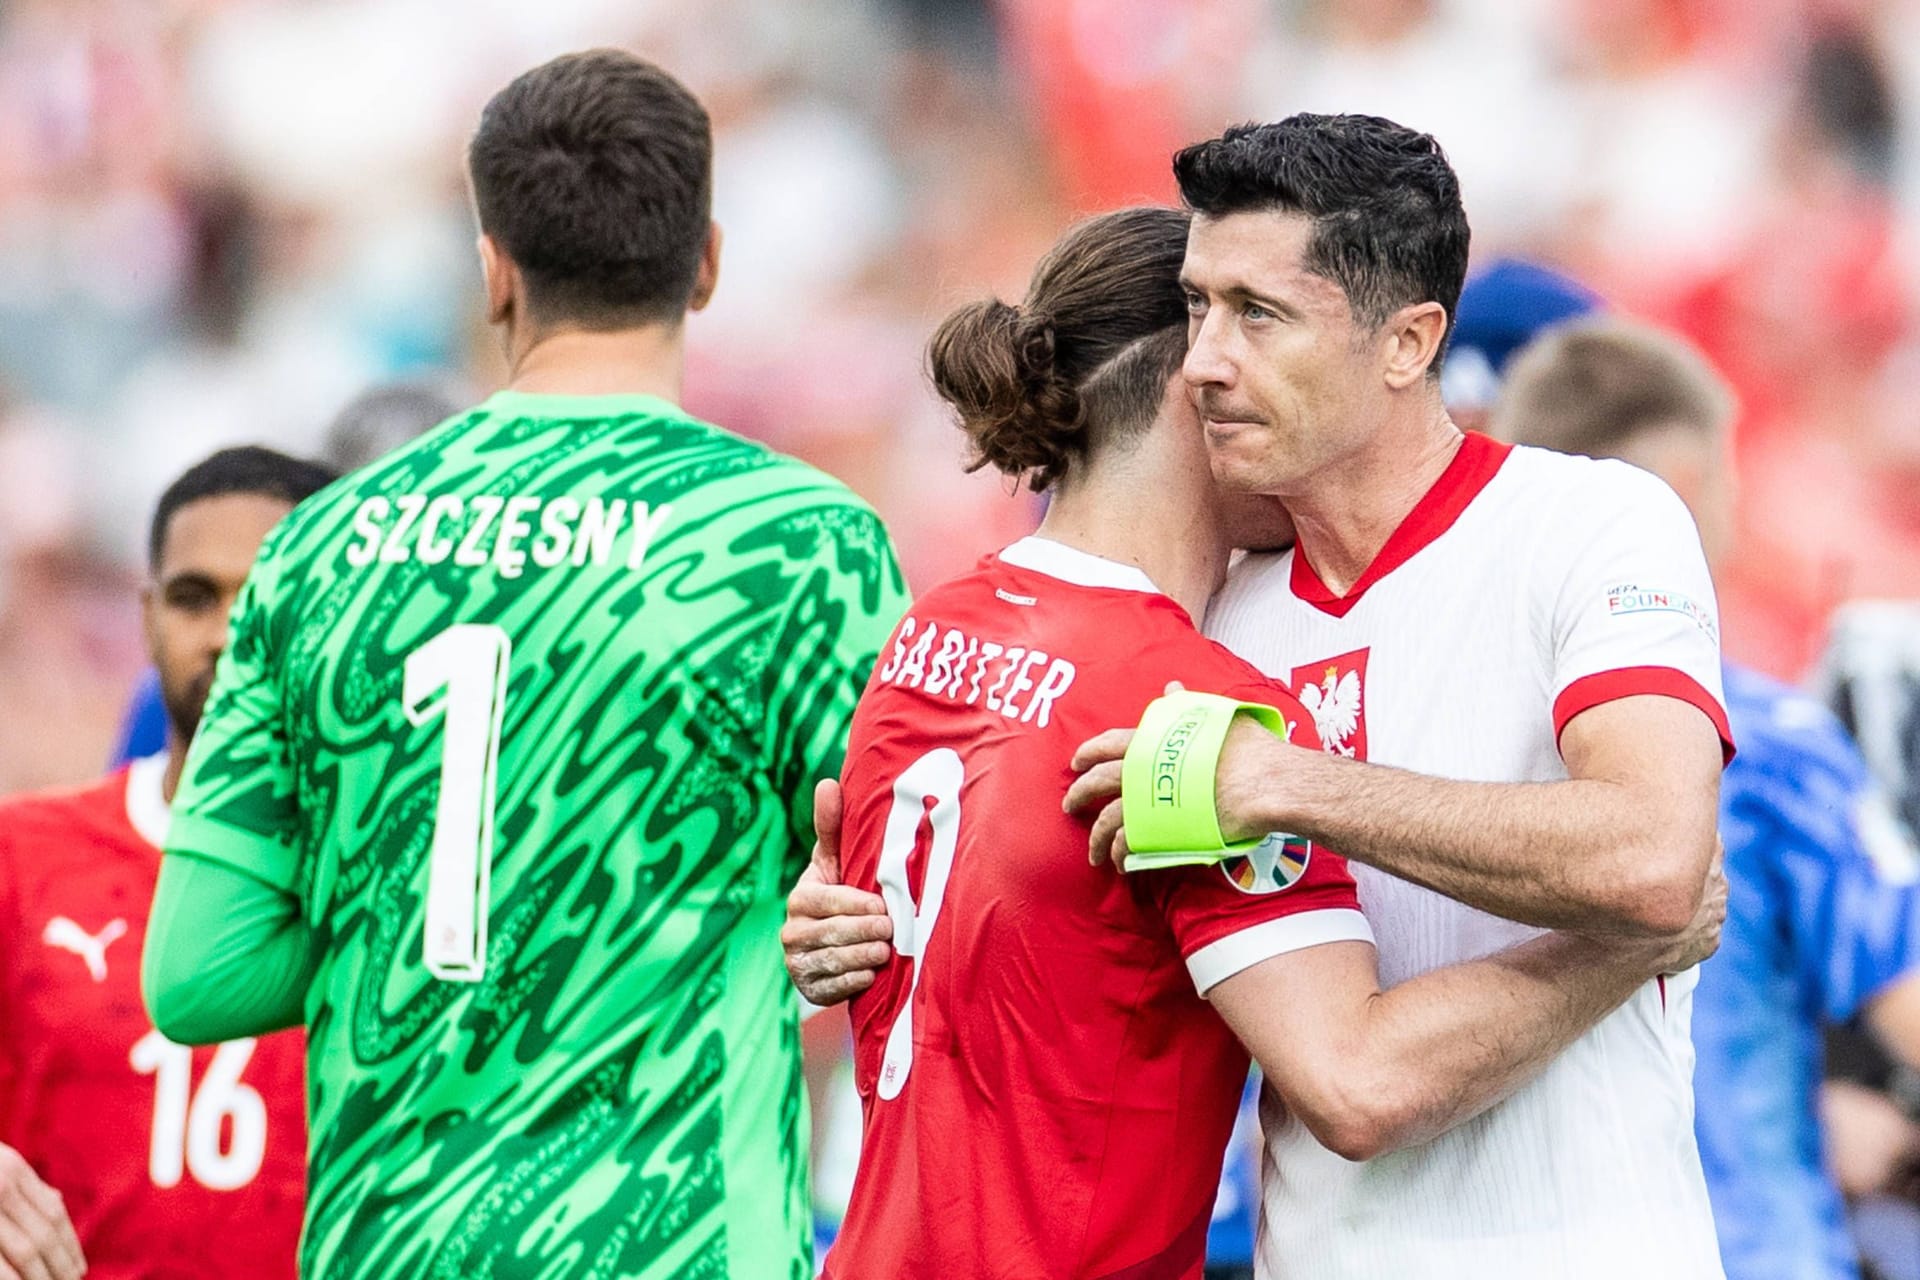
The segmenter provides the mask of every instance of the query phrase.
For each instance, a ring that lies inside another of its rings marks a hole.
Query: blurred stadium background
[[[1834,604],[1854,595],[1920,595],[1920,2],[1892,0],[812,0],[15,0],[0,6],[0,709],[25,731],[0,736],[0,792],[96,775],[142,664],[133,591],[146,512],[166,480],[218,444],[248,441],[319,454],[339,410],[371,385],[405,379],[476,399],[501,373],[483,323],[461,173],[464,136],[486,96],[516,72],[564,49],[615,42],[658,57],[711,104],[717,124],[717,215],[728,237],[720,296],[691,326],[690,409],[842,474],[888,518],[918,584],[951,571],[1019,530],[1034,508],[985,477],[959,477],[960,443],[924,387],[919,349],[943,308],[987,288],[1016,292],[1034,258],[1073,213],[1171,194],[1169,150],[1232,121],[1305,109],[1374,111],[1436,133],[1462,173],[1479,264],[1515,252],[1563,267],[1627,311],[1678,326],[1714,356],[1740,391],[1741,549],[1721,582],[1729,654],[1791,679],[1808,668]]]

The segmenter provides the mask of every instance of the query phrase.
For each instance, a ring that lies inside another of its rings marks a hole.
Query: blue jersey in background
[[[1877,992],[1920,965],[1920,856],[1837,719],[1807,696],[1758,674],[1729,666],[1724,674],[1727,706],[1739,752],[1723,779],[1721,828],[1730,886],[1728,916],[1720,952],[1703,967],[1694,1002],[1696,1124],[1728,1280],[1855,1280],[1859,1274],[1839,1192],[1827,1174],[1818,1119],[1818,1091],[1823,1075],[1823,1026],[1851,1020]]]
[[[143,675],[125,714],[119,736],[109,761],[109,768],[116,768],[134,759],[146,758],[166,750],[168,746],[168,720],[162,699],[158,673],[150,667]]]
[[[1206,1260],[1209,1268],[1252,1268],[1259,1208],[1260,1140],[1258,1109],[1260,1078],[1257,1067],[1247,1082],[1223,1164],[1223,1170],[1208,1234]]]

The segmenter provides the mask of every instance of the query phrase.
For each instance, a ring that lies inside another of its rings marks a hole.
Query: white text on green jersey
[[[445,563],[471,569],[491,567],[505,577],[516,577],[530,565],[542,569],[620,563],[629,569],[640,568],[652,539],[672,511],[669,504],[651,508],[647,502],[600,498],[429,494],[367,497],[356,508],[352,526],[354,538],[344,553],[348,564],[359,569],[377,563]]]

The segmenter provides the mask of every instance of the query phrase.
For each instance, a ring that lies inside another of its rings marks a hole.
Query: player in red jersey
[[[919,598],[885,650],[855,717],[843,783],[846,889],[878,890],[896,955],[852,1006],[865,1128],[853,1199],[824,1273],[835,1280],[912,1276],[1180,1279],[1199,1276],[1211,1201],[1251,1049],[1279,1094],[1333,1148],[1357,1159],[1432,1136],[1497,1102],[1653,974],[1698,959],[1717,932],[1711,907],[1684,948],[1553,935],[1380,992],[1370,934],[1339,856],[1278,835],[1227,864],[1121,875],[1088,865],[1085,828],[1061,812],[1080,733],[1139,713],[1167,681],[1276,706],[1311,734],[1311,718],[1278,686],[1195,631],[1192,620],[1223,577],[1230,544],[1256,540],[1262,508],[1230,509],[1212,486],[1200,427],[1178,381],[1187,320],[1178,286],[1187,217],[1175,210],[1130,209],[1073,229],[1039,266],[1024,307],[978,303],[950,317],[932,342],[932,372],[985,462],[1055,494],[1041,530]],[[838,994],[810,983],[808,921],[791,921],[788,937],[795,976],[808,994]]]
[[[266,533],[295,503],[332,480],[327,469],[258,448],[217,453],[181,476],[162,497],[153,520],[144,613],[149,650],[159,673],[170,725],[168,753],[140,760],[83,789],[22,796],[0,802],[0,1280],[187,1280],[293,1278],[304,1187],[303,1041],[298,1031],[189,1050],[156,1032],[141,1003],[139,963],[175,784],[227,634],[227,615]]]

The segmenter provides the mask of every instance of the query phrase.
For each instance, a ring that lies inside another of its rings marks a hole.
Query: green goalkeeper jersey
[[[269,538],[246,588],[175,806],[168,852],[228,863],[298,896],[317,960],[308,992],[310,1180],[301,1272],[310,1277],[653,1277],[802,1280],[812,1272],[796,1001],[784,978],[778,937],[785,891],[805,863],[812,783],[839,772],[850,715],[880,645],[905,606],[904,583],[878,517],[830,477],[650,398],[539,396],[505,392],[301,505]]]

